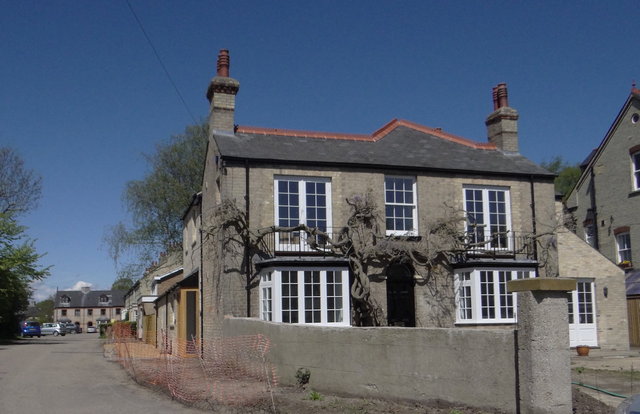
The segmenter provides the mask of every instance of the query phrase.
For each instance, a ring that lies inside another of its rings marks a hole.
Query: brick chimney
[[[519,153],[517,120],[519,116],[517,111],[508,105],[508,95],[506,83],[499,83],[493,90],[493,106],[494,112],[489,115],[485,122],[487,129],[489,142],[495,144],[498,149],[504,152]]]
[[[229,77],[230,56],[228,50],[222,49],[219,53],[217,61],[217,74],[211,81],[206,94],[210,104],[209,126],[211,130],[234,131],[235,97],[239,89],[239,81]]]

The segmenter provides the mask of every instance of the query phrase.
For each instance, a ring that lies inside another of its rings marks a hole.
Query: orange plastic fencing
[[[263,335],[249,335],[200,341],[181,341],[174,338],[169,338],[163,332],[158,347],[139,341],[127,326],[116,324],[112,328],[109,337],[112,358],[118,361],[137,382],[166,390],[174,398],[193,405],[214,407],[218,405],[227,405],[241,407],[258,407],[275,411],[273,390],[277,385],[277,376],[274,368],[266,359],[270,346],[270,340]]]

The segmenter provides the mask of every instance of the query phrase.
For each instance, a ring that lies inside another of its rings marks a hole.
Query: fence
[[[115,324],[110,332],[109,337],[112,358],[120,363],[123,367],[138,383],[165,390],[174,398],[190,405],[213,408],[219,405],[243,407],[262,407],[267,410],[275,411],[273,396],[273,388],[277,386],[277,377],[274,368],[265,360],[270,348],[270,340],[264,335],[245,335],[206,341],[190,341],[170,340],[163,334],[163,344],[172,344],[158,348],[139,341],[126,325]]]

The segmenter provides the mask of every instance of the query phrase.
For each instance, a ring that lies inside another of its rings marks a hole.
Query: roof
[[[66,307],[83,307],[87,308],[110,307],[124,307],[124,296],[126,292],[123,290],[91,290],[87,292],[72,290],[68,291],[58,291],[55,297],[54,306],[55,308]],[[61,306],[61,298],[65,295],[70,298],[70,304],[67,306]],[[100,297],[105,294],[110,300],[107,304],[100,302]]]
[[[640,271],[636,271],[625,275],[626,295],[629,296],[636,295],[640,295]]]
[[[393,120],[371,135],[328,133],[247,127],[238,127],[234,134],[215,131],[214,138],[221,156],[225,159],[251,160],[255,161],[320,165],[337,164],[363,168],[385,168],[513,175],[540,176],[552,179],[555,175],[519,154],[499,152],[493,144],[476,142],[435,129],[402,120]]]
[[[583,172],[569,194],[577,189],[590,173],[590,169],[598,159],[611,139],[616,128],[624,114],[634,100],[640,100],[640,89],[636,89],[635,84],[631,89],[631,91],[625,102],[608,130],[600,144],[596,149],[592,150],[585,160],[581,163],[580,167]]]

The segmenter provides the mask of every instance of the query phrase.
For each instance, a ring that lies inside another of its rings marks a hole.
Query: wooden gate
[[[629,327],[629,334],[630,346],[640,346],[640,297],[627,298],[628,321]]]

